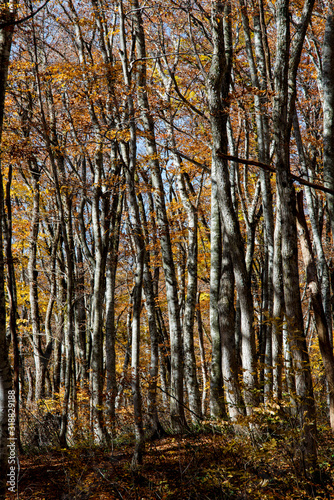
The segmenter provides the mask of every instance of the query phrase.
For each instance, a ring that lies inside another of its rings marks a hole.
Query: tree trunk
[[[218,303],[219,299],[219,288],[221,273],[221,256],[222,240],[217,187],[217,172],[216,165],[212,162],[211,175],[211,213],[210,236],[210,331],[212,343],[211,365],[210,378],[210,414],[212,418],[219,419],[225,415],[224,394],[222,372],[222,345],[219,321]]]
[[[4,270],[3,235],[2,231],[4,215],[4,200],[1,163],[0,166],[0,500],[5,500],[7,487],[8,449],[8,392],[11,388],[12,383],[6,338],[6,317],[5,296],[4,283],[5,279]],[[4,115],[4,106],[10,53],[12,41],[13,26],[8,26],[0,30],[0,144],[2,139],[2,131]],[[0,22],[9,22],[15,19],[16,10],[12,9],[12,4],[6,3],[2,1],[1,5]]]
[[[296,211],[295,191],[289,175],[290,171],[289,145],[294,107],[295,74],[300,55],[300,40],[295,38],[293,47],[290,47],[289,6],[289,0],[278,0],[276,4],[277,36],[275,74],[275,91],[273,117],[274,136],[276,149],[276,175],[277,191],[280,198],[282,221],[282,258],[284,299],[289,341],[293,355],[296,383],[296,391],[301,434],[300,448],[301,454],[301,465],[306,474],[316,467],[317,459],[315,407],[309,358],[304,331],[299,285],[298,256],[296,221],[295,217]]]
[[[41,173],[36,165],[33,165],[30,161],[31,182],[31,186],[33,202],[29,247],[28,275],[29,285],[30,311],[32,330],[31,342],[33,347],[33,351],[35,366],[35,401],[38,402],[44,395],[45,373],[41,339],[42,335],[40,329],[40,317],[38,299],[38,281],[37,258],[37,244],[39,229],[39,221],[40,185],[39,187]]]
[[[13,385],[15,393],[15,435],[17,442],[17,446],[18,450],[22,451],[22,447],[20,435],[20,356],[17,323],[18,312],[17,307],[17,296],[15,272],[12,249],[12,241],[13,237],[12,226],[11,184],[12,180],[12,166],[10,163],[8,171],[8,176],[6,184],[5,202],[7,213],[4,217],[4,241],[5,253],[7,264],[7,285],[9,308],[9,327],[11,335],[11,340],[13,344],[13,359],[14,363],[13,370]]]
[[[326,22],[322,53],[322,75],[323,97],[323,140],[324,144],[323,157],[324,181],[325,186],[334,190],[334,83],[334,6],[332,2],[329,2],[329,8]],[[334,240],[334,195],[327,193],[327,201],[330,218],[332,234]]]
[[[206,412],[206,406],[208,377],[208,373],[206,357],[204,340],[203,331],[203,327],[201,311],[200,302],[200,291],[197,294],[197,301],[196,314],[198,335],[201,364],[202,376],[202,392],[201,403],[202,415],[205,416]]]
[[[244,243],[241,234],[238,218],[233,206],[231,194],[230,181],[227,162],[223,157],[227,150],[227,137],[226,126],[227,112],[223,98],[227,97],[229,88],[230,70],[225,54],[223,27],[224,10],[221,3],[216,1],[212,3],[211,22],[213,51],[210,69],[206,79],[206,90],[209,108],[212,137],[212,171],[216,169],[219,207],[224,226],[229,243],[233,264],[236,286],[240,303],[241,317],[242,349],[243,378],[244,386],[244,398],[248,414],[252,413],[252,407],[257,405],[257,378],[255,335],[253,324],[253,305],[251,289],[245,259]]]
[[[278,197],[276,205],[277,207],[274,237],[273,279],[273,318],[272,341],[273,384],[273,396],[279,402],[282,398],[282,379],[283,357],[283,327],[284,305],[283,287],[282,276],[283,275],[282,268],[281,235],[281,209]]]
[[[170,411],[172,427],[174,431],[181,431],[186,425],[183,402],[183,372],[182,337],[177,289],[177,282],[168,221],[165,201],[164,190],[158,159],[158,154],[155,139],[154,125],[147,96],[146,65],[147,55],[146,57],[145,38],[141,13],[138,0],[132,0],[132,4],[135,36],[136,35],[138,100],[143,125],[146,135],[146,147],[150,159],[152,186],[154,190],[154,198],[161,248],[162,258],[166,284],[167,303],[168,307],[171,353],[171,388]]]
[[[118,252],[121,223],[121,218],[123,207],[123,196],[118,195],[114,197],[118,200],[117,207],[114,199],[114,204],[115,210],[112,210],[112,216],[113,220],[111,226],[111,238],[109,254],[107,262],[106,277],[106,323],[105,327],[106,349],[106,358],[107,398],[107,412],[112,426],[115,418],[115,404],[117,392],[116,373],[116,359],[115,344],[116,340],[115,317],[115,299],[116,273],[118,261]]]
[[[156,296],[154,290],[154,285],[151,271],[150,258],[150,252],[147,248],[145,252],[143,275],[143,285],[147,315],[150,338],[150,361],[148,387],[148,413],[147,438],[151,440],[163,434],[164,431],[159,421],[158,415],[157,396],[157,390],[159,363],[159,340],[157,324],[156,305]],[[149,236],[147,228],[147,221],[143,197],[139,193],[139,207],[145,239],[146,249],[149,245]]]
[[[265,51],[266,34],[261,22],[261,8],[254,12],[253,22],[254,26],[254,36],[251,35],[247,6],[244,0],[239,0],[246,44],[246,49],[252,84],[259,92],[254,92],[254,97],[258,158],[260,162],[270,163],[270,140],[268,118],[266,110],[267,100],[268,80]],[[273,256],[274,250],[272,197],[269,172],[260,170],[260,174],[264,227],[264,268],[262,284],[263,294],[262,299],[262,313],[265,320],[261,326],[262,334],[261,338],[262,344],[264,367],[264,391],[265,399],[268,399],[272,390],[272,324],[271,320],[273,311]]]
[[[311,241],[305,217],[303,206],[303,191],[298,192],[298,206],[297,217],[299,229],[299,234],[303,258],[306,271],[308,288],[310,292],[312,308],[314,313],[319,342],[320,351],[325,370],[325,374],[329,389],[330,413],[330,422],[333,433],[334,431],[334,360],[333,351],[330,340],[329,332],[321,296],[321,292],[317,274],[316,266],[313,254]]]
[[[76,276],[75,299],[75,307],[74,311],[75,315],[75,328],[76,350],[77,353],[76,358],[76,362],[78,366],[77,371],[77,379],[82,388],[88,380],[87,346],[87,317],[85,303],[85,275],[83,267],[83,259],[81,247],[79,245],[76,251]]]
[[[223,376],[227,409],[229,416],[232,421],[236,421],[239,416],[244,414],[245,409],[242,398],[238,375],[238,368],[236,356],[235,333],[234,285],[234,278],[232,261],[229,249],[229,241],[224,233],[224,241],[222,259],[220,287],[219,308],[219,316],[222,339],[222,360]]]
[[[100,147],[95,153],[94,170],[94,187],[92,201],[92,223],[94,239],[94,276],[93,285],[92,308],[93,321],[92,328],[92,344],[90,381],[93,431],[97,442],[101,443],[108,439],[106,429],[104,425],[102,408],[104,379],[103,368],[103,306],[105,290],[105,274],[108,248],[109,244],[109,228],[110,222],[109,205],[109,201],[103,194],[104,187],[102,182],[103,158]],[[96,140],[101,140],[98,136]]]

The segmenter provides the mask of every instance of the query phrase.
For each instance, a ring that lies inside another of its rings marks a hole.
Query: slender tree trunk
[[[197,290],[197,275],[198,241],[197,233],[198,227],[198,219],[197,208],[191,200],[188,191],[181,159],[178,154],[171,152],[171,157],[177,169],[177,183],[182,204],[187,215],[188,225],[188,236],[187,257],[183,246],[179,243],[180,254],[177,260],[177,267],[179,278],[179,309],[183,338],[184,378],[188,396],[189,407],[192,421],[196,424],[201,417],[201,403],[196,368],[196,361],[194,347],[194,328]],[[172,84],[172,78],[165,75],[159,63],[160,74],[165,86],[165,93],[164,98],[167,108],[165,112],[166,120],[166,126],[173,149],[177,150],[174,127],[174,119],[171,109],[170,91]],[[187,286],[185,282],[187,275]],[[189,179],[188,186],[191,186]],[[175,218],[177,221],[177,215],[175,214]]]
[[[52,339],[48,339],[48,344],[43,348],[39,306],[38,285],[37,254],[37,248],[39,229],[40,207],[40,182],[41,172],[36,164],[30,163],[31,183],[30,187],[33,193],[33,204],[31,225],[29,247],[28,273],[29,287],[30,309],[32,329],[31,341],[33,348],[33,353],[35,365],[35,401],[37,402],[44,397],[45,389],[45,379],[47,367],[51,354],[53,346]]]
[[[126,323],[127,335],[127,342],[122,370],[115,403],[115,408],[118,409],[122,406],[122,398],[127,376],[128,368],[130,363],[131,357],[132,333],[131,329],[132,319],[132,310],[133,308],[131,304],[128,311]]]
[[[64,363],[64,394],[62,404],[61,426],[59,439],[61,446],[66,447],[67,443],[68,417],[70,402],[71,388],[73,391],[73,386],[76,382],[75,377],[75,371],[73,374],[74,361],[74,309],[73,305],[74,291],[74,271],[73,267],[74,255],[74,251],[72,225],[72,207],[69,197],[65,201],[66,211],[64,215],[64,206],[62,213],[62,221],[63,237],[65,241],[66,269],[67,280],[66,281],[66,321],[64,335],[65,358]],[[59,192],[59,197],[61,200],[61,195]],[[59,203],[63,204],[62,199]]]
[[[141,222],[138,203],[135,186],[135,182],[137,155],[137,140],[135,124],[134,102],[130,90],[132,84],[127,55],[127,50],[125,34],[124,16],[122,0],[119,2],[120,24],[120,34],[121,56],[123,75],[128,93],[126,104],[126,118],[131,123],[130,128],[130,138],[127,144],[121,143],[121,153],[124,165],[124,170],[126,179],[128,208],[130,217],[131,235],[134,243],[135,251],[135,280],[132,292],[132,326],[131,330],[132,340],[131,359],[132,379],[131,381],[134,413],[135,441],[135,448],[132,460],[132,465],[135,469],[141,463],[145,445],[145,439],[142,414],[142,402],[140,380],[139,356],[140,352],[140,323],[143,280],[145,257],[145,242]],[[138,5],[136,15],[140,16]],[[139,22],[135,16],[135,24]]]
[[[108,247],[110,218],[106,226],[105,222],[108,216],[110,217],[107,197],[103,196],[102,178],[103,160],[101,145],[95,154],[94,169],[94,188],[92,200],[92,221],[94,240],[94,276],[93,285],[92,308],[93,321],[92,328],[92,344],[90,380],[93,430],[97,442],[101,443],[108,439],[106,430],[103,420],[103,413],[102,409],[104,377],[103,370],[103,330],[102,326],[103,312],[103,307],[105,288],[105,275]],[[101,140],[98,136],[96,140]]]
[[[206,79],[206,90],[209,106],[212,137],[212,170],[217,169],[217,178],[218,198],[221,215],[230,247],[233,264],[236,286],[240,303],[241,317],[242,350],[243,377],[245,394],[244,398],[248,414],[252,413],[252,407],[257,404],[257,376],[256,357],[255,334],[253,324],[253,304],[248,272],[246,266],[244,245],[237,216],[234,210],[231,195],[230,180],[227,162],[223,156],[227,150],[227,137],[226,126],[227,112],[222,96],[227,96],[229,88],[230,70],[225,54],[223,27],[224,12],[222,4],[218,2],[212,2],[211,22],[213,49],[210,71]]]
[[[77,374],[78,380],[83,388],[88,379],[87,352],[87,317],[85,305],[85,278],[84,274],[82,250],[79,245],[76,252],[77,257],[76,260],[77,267],[76,272],[75,305],[75,328],[76,348],[77,352],[76,361],[78,365]]]
[[[219,287],[221,272],[221,256],[222,240],[217,187],[217,172],[216,165],[212,162],[211,175],[211,213],[210,236],[210,330],[212,345],[211,365],[210,378],[210,414],[212,418],[221,418],[225,415],[224,396],[222,370],[222,354],[221,335],[219,323],[218,300],[219,302]]]
[[[160,306],[157,300],[159,293],[159,280],[160,270],[159,265],[160,255],[157,226],[155,217],[154,202],[152,192],[152,186],[150,181],[146,174],[142,171],[141,173],[148,187],[148,207],[150,215],[149,223],[152,225],[153,230],[150,236],[146,230],[146,245],[148,245],[151,237],[151,244],[152,250],[147,252],[146,260],[148,264],[149,278],[150,283],[152,279],[152,284],[153,296],[155,301],[154,306],[155,328],[152,321],[152,331],[150,329],[151,349],[150,382],[150,399],[149,404],[152,408],[152,419],[154,424],[161,433],[160,423],[158,421],[157,408],[154,402],[158,381],[153,379],[153,373],[155,373],[155,365],[156,361],[155,350],[156,341],[155,340],[155,334],[157,335],[158,357],[158,367],[160,378],[160,387],[165,408],[169,407],[168,391],[168,387],[170,379],[170,359],[169,340]],[[146,295],[146,270],[144,267],[144,290]],[[144,208],[141,200],[142,220],[146,220],[144,216]]]
[[[329,271],[322,242],[319,221],[319,214],[317,214],[316,205],[317,195],[314,190],[305,185],[304,189],[307,206],[312,229],[314,246],[317,254],[317,263],[319,278],[321,286],[321,291],[323,304],[330,337],[332,337],[332,309],[330,287],[331,289]],[[303,174],[309,177],[310,171],[310,159],[305,150],[302,140],[297,113],[294,113],[293,122],[294,134],[298,151],[298,155],[303,172]]]
[[[136,441],[134,453],[132,460],[133,467],[136,467],[137,465],[142,463],[142,457],[144,449],[145,438],[144,434],[142,412],[142,406],[140,384],[140,368],[139,364],[140,348],[140,326],[141,302],[143,278],[144,264],[144,247],[142,244],[136,255],[136,261],[135,284],[132,292],[133,304],[132,333],[132,350],[131,357],[132,379],[131,383],[133,400],[135,425],[135,435]],[[138,226],[134,229],[138,231]]]
[[[115,402],[117,393],[116,372],[116,359],[115,344],[116,340],[115,317],[115,299],[116,273],[118,261],[118,253],[121,222],[121,218],[123,207],[123,196],[117,195],[114,200],[112,213],[111,236],[109,256],[107,261],[106,278],[106,323],[105,327],[106,347],[106,358],[107,398],[107,410],[110,421],[113,423],[115,418]]]
[[[196,314],[198,335],[201,364],[202,376],[202,391],[201,404],[202,414],[205,418],[206,410],[206,406],[208,378],[208,373],[206,357],[204,340],[203,331],[203,327],[201,311],[200,302],[200,291],[197,294],[197,301]]]
[[[296,381],[294,369],[293,364],[292,351],[289,340],[287,325],[288,324],[284,323],[282,329],[282,336],[283,352],[285,379],[285,392],[289,395],[290,403],[290,411],[292,415],[296,416],[297,409],[296,394]]]
[[[157,324],[156,305],[156,296],[154,290],[154,284],[151,271],[150,258],[150,251],[146,250],[145,255],[143,275],[143,285],[148,322],[150,337],[150,361],[148,387],[148,415],[147,438],[151,440],[165,433],[159,421],[158,415],[157,394],[157,388],[159,364],[159,340]],[[146,249],[149,246],[149,237],[143,197],[139,193],[139,207],[145,239]]]
[[[4,241],[5,253],[7,264],[7,285],[9,308],[9,327],[11,335],[11,339],[13,346],[13,359],[14,363],[13,370],[13,385],[15,393],[15,433],[17,448],[22,452],[22,447],[20,435],[20,354],[17,327],[17,318],[18,314],[17,305],[17,296],[15,272],[12,249],[12,240],[13,236],[12,231],[12,217],[11,194],[12,170],[12,166],[10,163],[8,171],[8,176],[6,184],[5,203],[7,212],[6,217],[4,215]]]
[[[37,265],[37,244],[39,229],[39,201],[40,197],[39,184],[41,172],[31,164],[31,186],[33,201],[32,216],[29,246],[28,277],[29,285],[30,310],[32,330],[31,342],[32,342],[35,367],[35,401],[40,400],[44,395],[44,383],[43,370],[42,351],[39,308],[38,303],[38,284],[37,280],[38,276]]]
[[[141,464],[145,445],[145,439],[142,414],[142,402],[140,382],[140,366],[139,362],[140,350],[140,327],[141,307],[143,280],[145,257],[145,244],[141,224],[138,204],[135,189],[136,142],[135,130],[131,129],[131,136],[129,160],[128,168],[125,169],[127,185],[127,191],[128,209],[131,217],[132,227],[131,235],[133,239],[135,248],[135,280],[132,292],[132,315],[131,334],[132,338],[131,361],[132,377],[131,382],[134,413],[135,438],[136,440],[134,454],[132,460],[132,465],[134,468]],[[131,112],[133,109],[131,103],[130,105]]]
[[[188,395],[189,407],[191,411],[191,418],[195,424],[202,417],[201,408],[201,404],[198,381],[196,371],[196,360],[194,346],[194,328],[197,288],[197,269],[198,247],[198,240],[197,229],[198,223],[197,210],[191,203],[186,191],[183,178],[180,172],[178,178],[182,202],[187,212],[188,222],[188,245],[187,268],[187,288],[185,302],[185,308],[183,326],[184,367],[185,378]]]
[[[246,49],[252,85],[260,91],[254,93],[255,114],[258,148],[258,157],[260,162],[269,163],[269,152],[270,140],[268,118],[266,111],[268,83],[268,77],[266,67],[265,45],[266,41],[265,32],[265,27],[261,25],[261,8],[254,13],[253,21],[254,25],[253,36],[251,34],[246,4],[244,0],[239,0],[246,43]],[[273,255],[274,251],[273,230],[274,225],[273,220],[272,195],[270,184],[270,174],[260,169],[261,192],[264,222],[264,270],[262,284],[263,294],[262,299],[262,311],[264,318],[264,322],[261,326],[262,334],[262,344],[264,367],[264,391],[265,399],[268,399],[272,389],[272,325],[271,320],[273,309]]]
[[[273,289],[274,293],[273,298],[273,319],[272,342],[273,383],[273,395],[276,400],[280,401],[282,397],[282,379],[283,357],[283,326],[284,304],[283,289],[282,274],[283,276],[282,267],[281,236],[281,213],[279,197],[276,204],[277,208],[274,237],[273,279]]]

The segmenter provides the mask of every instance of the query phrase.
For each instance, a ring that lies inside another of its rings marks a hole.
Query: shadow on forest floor
[[[255,445],[246,437],[235,437],[226,433],[203,432],[196,435],[169,437],[147,444],[143,463],[134,474],[131,468],[132,447],[128,445],[115,448],[113,453],[100,449],[78,448],[66,450],[51,450],[42,454],[21,455],[18,494],[8,494],[8,499],[13,498],[43,500],[88,500],[106,499],[141,500],[196,499],[200,500],[285,499],[302,499],[321,498],[334,499],[334,439],[329,429],[322,429],[319,433],[319,464],[323,477],[327,479],[320,485],[316,485],[300,476],[289,451],[288,444],[271,438]]]

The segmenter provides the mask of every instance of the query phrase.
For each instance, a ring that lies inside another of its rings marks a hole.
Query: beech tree
[[[333,117],[334,95],[333,87],[332,83],[333,79],[333,72],[334,65],[333,60],[334,14],[333,6],[330,2],[327,18],[323,42],[322,67],[322,79],[323,97],[324,101],[323,105],[324,151],[324,181],[326,186],[333,189],[334,185],[333,180],[333,174],[334,170],[333,165],[333,136],[334,132]],[[330,215],[331,225],[333,234],[333,195],[329,194],[327,196],[328,208]]]
[[[285,314],[288,328],[288,338],[290,343],[295,364],[296,388],[296,394],[298,398],[298,410],[302,432],[301,451],[306,470],[316,468],[316,429],[314,400],[309,358],[305,338],[299,287],[297,237],[295,214],[296,201],[294,188],[289,178],[290,166],[289,144],[295,103],[296,89],[296,76],[304,39],[314,4],[313,0],[305,2],[297,30],[292,43],[290,40],[289,4],[287,0],[283,0],[276,3],[277,40],[276,45],[276,60],[274,76],[274,88],[276,92],[274,102],[274,129],[276,160],[276,175],[277,189],[281,205],[282,243],[281,241]]]
[[[8,432],[8,392],[11,388],[12,381],[8,355],[8,346],[6,336],[6,318],[5,295],[5,277],[4,258],[3,235],[4,205],[2,162],[2,158],[0,158],[0,262],[0,354],[0,457],[0,498],[5,500],[7,482]],[[9,61],[14,27],[13,23],[15,19],[17,6],[15,4],[2,2],[1,6],[0,23],[9,25],[0,28],[0,143],[2,140],[4,116],[5,94],[6,90],[8,73]]]

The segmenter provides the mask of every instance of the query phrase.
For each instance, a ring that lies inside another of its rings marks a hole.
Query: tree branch
[[[9,21],[4,23],[0,23],[0,29],[3,29],[10,26],[15,26],[21,24],[26,21],[32,18],[39,12],[48,4],[50,0],[46,0],[43,5],[38,8],[38,9],[27,16],[24,17],[15,21]]]
[[[230,161],[234,161],[234,162],[258,167],[266,171],[276,174],[275,168],[261,162],[253,160],[242,159],[234,156],[229,155],[219,152],[219,155],[223,158]],[[322,191],[334,195],[334,190],[326,187],[306,180],[302,178],[291,173],[289,173],[290,178],[299,183],[303,185],[308,186],[314,189]]]

